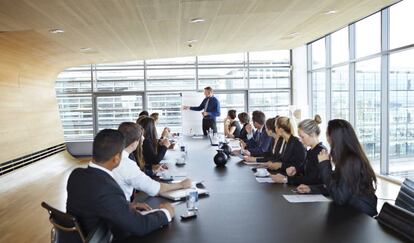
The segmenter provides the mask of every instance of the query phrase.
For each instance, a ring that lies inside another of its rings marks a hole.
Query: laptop
[[[210,142],[212,146],[217,146],[219,145],[219,141],[218,136],[214,136],[213,134],[209,134],[209,136]]]
[[[184,199],[185,201],[187,194],[187,190],[189,189],[180,189],[178,190],[171,191],[165,192],[163,192],[159,194],[160,196],[174,201],[179,201]],[[209,191],[204,188],[200,188],[196,187],[199,197],[203,195],[209,195]]]

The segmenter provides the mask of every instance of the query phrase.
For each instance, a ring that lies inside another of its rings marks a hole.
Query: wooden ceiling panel
[[[398,0],[323,0],[309,1],[297,0],[38,0],[34,1],[24,0],[1,0],[0,5],[0,31],[8,31],[0,34],[0,45],[7,46],[14,55],[27,57],[27,63],[35,63],[39,61],[61,68],[70,65],[143,59],[196,55],[291,48],[297,47],[353,22],[397,1]],[[66,33],[56,34],[48,33],[51,28],[63,28]],[[194,18],[204,18],[207,22],[192,24],[188,21]],[[329,10],[337,10],[338,14],[330,15],[322,14]],[[189,48],[187,41],[193,39],[198,40]],[[82,52],[80,48],[91,48],[90,52]],[[289,37],[293,32],[300,32],[299,36]]]

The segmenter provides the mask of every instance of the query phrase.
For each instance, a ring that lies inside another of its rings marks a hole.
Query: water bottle
[[[196,211],[199,209],[196,206],[196,204],[198,200],[198,192],[196,188],[194,187],[193,187],[187,190],[186,202],[187,210],[188,211]]]

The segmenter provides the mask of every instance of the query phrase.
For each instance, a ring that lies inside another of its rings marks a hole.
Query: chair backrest
[[[49,219],[53,226],[52,231],[52,238],[51,243],[59,243],[74,242],[72,243],[80,242],[84,243],[86,240],[84,234],[83,234],[78,222],[77,222],[76,218],[55,208],[42,201],[41,206],[47,210],[49,214]]]
[[[93,231],[89,233],[88,237],[86,238],[86,242],[89,243],[108,243],[112,241],[112,234],[109,228],[106,223],[101,223]]]
[[[406,178],[401,186],[401,188],[396,200],[395,205],[396,205],[414,213],[414,181],[410,180],[411,179]]]
[[[392,205],[386,202],[385,202],[377,218],[378,222],[382,225],[391,230],[411,241],[414,241],[414,213],[407,210],[398,206]]]

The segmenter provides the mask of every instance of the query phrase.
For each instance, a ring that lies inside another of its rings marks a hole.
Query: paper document
[[[256,177],[256,180],[260,183],[276,183],[269,177]]]
[[[264,163],[257,162],[253,162],[243,161],[244,164],[248,165],[255,166],[263,164]]]
[[[153,210],[145,211],[140,211],[140,214],[143,215],[147,215],[147,214],[159,211],[162,211],[159,209],[151,209]]]
[[[326,197],[321,194],[311,194],[309,195],[283,195],[283,196],[288,202],[293,203],[298,203],[315,202],[328,202],[332,200]]]

